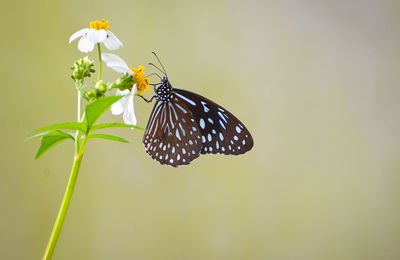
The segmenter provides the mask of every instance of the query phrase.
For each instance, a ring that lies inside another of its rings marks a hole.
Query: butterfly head
[[[166,102],[170,102],[172,98],[173,90],[173,89],[170,83],[169,82],[167,77],[163,77],[161,83],[161,84],[156,90],[155,88],[156,95],[156,99],[159,101]]]

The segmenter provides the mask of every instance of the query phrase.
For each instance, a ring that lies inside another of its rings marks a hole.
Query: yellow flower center
[[[104,19],[103,17],[102,21],[97,21],[99,20],[93,21],[91,21],[90,24],[90,28],[92,29],[101,30],[99,29],[109,30],[110,26],[109,28],[109,21]]]
[[[133,74],[133,79],[136,84],[137,88],[137,93],[142,96],[144,94],[142,93],[144,90],[147,91],[150,89],[149,83],[150,85],[150,79],[145,77],[144,74],[144,66],[138,66],[138,68],[132,68],[134,67],[129,68],[136,74]]]

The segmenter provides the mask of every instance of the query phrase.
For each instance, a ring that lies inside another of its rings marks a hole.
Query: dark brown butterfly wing
[[[188,164],[200,155],[201,147],[201,137],[200,130],[192,114],[183,101],[174,96],[173,95],[172,101],[168,102],[157,101],[150,116],[143,139],[143,143],[148,154],[154,159],[162,164],[166,164],[175,167],[182,165]]]
[[[180,89],[174,89],[175,94],[179,99],[183,101],[192,114],[201,132],[202,145],[201,150],[201,154],[212,153],[214,154],[219,153],[229,155],[237,155],[242,154],[252,149],[254,143],[250,133],[241,121],[228,111],[214,102],[204,97],[192,92]]]

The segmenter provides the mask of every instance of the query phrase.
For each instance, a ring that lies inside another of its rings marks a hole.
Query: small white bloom
[[[137,121],[134,110],[134,96],[136,92],[136,85],[134,85],[131,92],[129,89],[121,91],[117,89],[116,94],[118,96],[123,96],[121,99],[114,103],[111,107],[111,111],[113,115],[119,115],[123,114],[123,119],[125,124],[136,125]]]
[[[134,74],[134,73],[128,66],[124,60],[118,56],[114,54],[107,53],[103,53],[101,54],[102,60],[106,65],[107,66],[119,73],[128,74]]]
[[[132,75],[133,79],[135,83],[134,87],[136,88],[136,92],[134,93],[138,93],[141,97],[143,95],[143,91],[148,91],[150,87],[149,88],[150,83],[150,79],[145,76],[144,73],[144,66],[139,66],[136,68],[133,67],[129,68],[125,61],[117,55],[108,53],[102,53],[102,59],[106,65],[114,70],[119,73]]]
[[[109,22],[102,19],[102,21],[90,21],[90,28],[85,28],[78,31],[73,34],[69,39],[69,43],[70,43],[79,38],[80,38],[78,45],[78,49],[82,52],[87,53],[92,51],[97,43],[104,43],[105,47],[110,50],[115,50],[123,46],[122,42],[109,30]]]

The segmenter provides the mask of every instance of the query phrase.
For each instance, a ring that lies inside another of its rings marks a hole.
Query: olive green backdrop
[[[41,259],[67,183],[73,156],[73,144],[68,141],[51,150],[37,161],[33,160],[39,141],[24,142],[30,131],[52,123],[76,120],[76,94],[69,76],[71,63],[84,55],[77,50],[77,41],[69,46],[68,38],[74,32],[89,25],[90,20],[105,18],[110,20],[111,30],[124,42],[124,47],[115,52],[133,66],[155,61],[150,51],[158,51],[174,87],[187,89],[209,97],[238,116],[253,134],[255,145],[252,151],[242,156],[204,155],[187,167],[173,168],[159,165],[145,153],[141,140],[143,132],[126,129],[111,129],[108,133],[118,134],[130,140],[130,145],[103,140],[90,140],[70,208],[53,259],[400,259],[400,253],[400,130],[400,3],[396,1],[206,1],[4,1],[1,5],[1,72],[0,206],[0,259]],[[145,126],[153,105],[135,99],[139,126]],[[101,121],[122,122],[121,118],[107,112]],[[119,75],[106,67],[103,79],[111,81]]]

